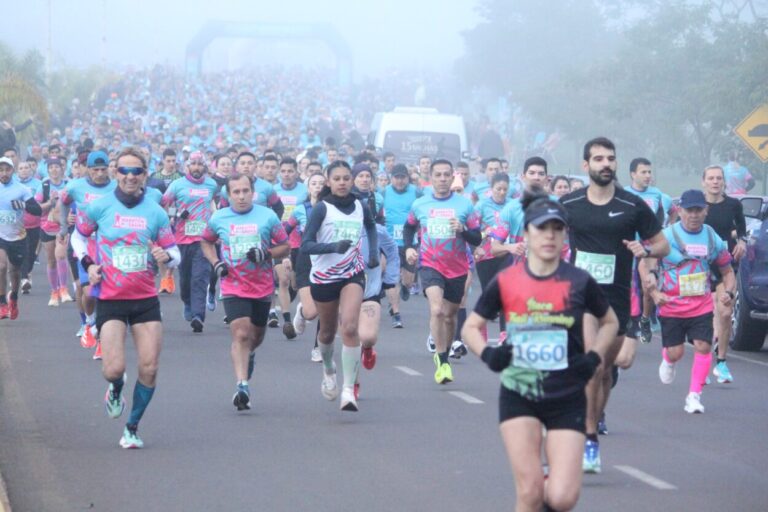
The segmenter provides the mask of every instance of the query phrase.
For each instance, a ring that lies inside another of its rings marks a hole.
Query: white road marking
[[[730,350],[727,355],[728,358],[733,358],[739,360],[748,362],[768,367],[768,362],[760,361],[756,360],[743,356],[737,354],[733,354]]]
[[[660,490],[676,490],[677,487],[640,470],[631,466],[621,465],[616,465],[615,468],[624,473],[639,480],[648,485]]]
[[[421,376],[423,375],[419,372],[411,368],[404,366],[395,366],[395,368],[409,376]]]
[[[462,400],[467,403],[472,404],[483,404],[483,401],[468,394],[460,391],[451,391],[448,393]]]

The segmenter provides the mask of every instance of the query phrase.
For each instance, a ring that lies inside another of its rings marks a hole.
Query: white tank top
[[[317,234],[317,243],[333,243],[348,239],[353,242],[349,249],[343,254],[336,253],[311,255],[312,266],[310,276],[310,281],[315,284],[324,284],[338,282],[349,278],[363,271],[364,267],[361,245],[364,217],[363,208],[359,200],[354,200],[355,210],[350,214],[345,214],[333,205],[325,201],[326,211],[325,217]]]

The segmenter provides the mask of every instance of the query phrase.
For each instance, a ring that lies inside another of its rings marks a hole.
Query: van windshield
[[[383,151],[389,151],[395,154],[398,162],[407,163],[418,163],[418,159],[424,155],[428,156],[433,159],[444,158],[454,163],[461,159],[461,148],[460,139],[458,134],[430,132],[389,131],[385,134]]]

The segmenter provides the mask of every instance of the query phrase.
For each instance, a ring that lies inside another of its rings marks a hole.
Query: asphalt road
[[[125,419],[108,420],[102,402],[106,386],[89,351],[82,349],[74,335],[78,321],[73,304],[49,309],[44,276],[37,266],[33,294],[22,297],[20,319],[0,322],[0,465],[14,511],[180,511],[219,510],[310,511],[512,510],[514,501],[514,485],[496,426],[498,381],[474,356],[454,364],[455,383],[440,387],[432,381],[433,365],[425,347],[427,322],[425,298],[415,297],[403,307],[404,330],[393,330],[385,317],[374,371],[361,370],[362,395],[359,413],[346,413],[320,396],[321,365],[309,361],[313,324],[299,340],[285,341],[279,329],[271,329],[257,355],[256,373],[251,385],[253,411],[238,414],[230,404],[235,385],[229,357],[229,335],[220,310],[210,315],[203,335],[194,335],[182,319],[179,296],[162,297],[165,333],[157,391],[139,430],[146,449],[125,451],[117,447]],[[768,511],[768,350],[755,354],[740,353],[729,359],[736,383],[708,386],[703,394],[706,414],[691,416],[683,412],[691,353],[687,354],[674,385],[662,386],[657,376],[660,347],[656,338],[651,346],[642,346],[634,368],[622,375],[608,409],[609,435],[602,438],[603,474],[586,477],[577,511]],[[129,403],[136,375],[134,350],[129,348],[127,396]]]

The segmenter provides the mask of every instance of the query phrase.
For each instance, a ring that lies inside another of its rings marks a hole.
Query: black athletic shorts
[[[423,290],[433,286],[437,286],[443,290],[443,299],[454,304],[461,304],[464,294],[467,277],[466,274],[453,278],[447,278],[436,270],[430,267],[422,267],[419,272],[419,276]]]
[[[582,433],[586,432],[585,420],[586,416],[586,396],[584,390],[561,398],[538,401],[529,400],[502,385],[499,397],[499,422],[502,423],[507,420],[525,416],[537,418],[548,430],[565,429],[574,430]]]
[[[364,272],[361,272],[351,277],[337,282],[322,284],[310,283],[310,289],[311,295],[314,301],[319,302],[331,302],[339,300],[342,289],[349,284],[356,284],[362,287],[364,292],[366,280]]]
[[[128,325],[157,321],[162,321],[159,298],[155,296],[150,298],[129,300],[97,300],[96,305],[96,325],[99,330],[107,321],[114,320],[118,320]]]
[[[601,286],[611,307],[617,316],[619,324],[617,336],[624,336],[630,324],[631,316],[630,289],[613,286]]]
[[[13,267],[21,267],[22,264],[26,255],[27,241],[24,239],[13,241],[7,241],[1,238],[0,239],[0,250],[3,250],[6,254],[8,260]]]
[[[260,327],[265,327],[267,322],[271,302],[269,296],[264,298],[257,299],[228,296],[222,298],[226,317],[230,324],[235,319],[246,317],[250,319],[251,324]]]
[[[56,240],[57,236],[58,235],[51,235],[41,230],[40,237],[40,241],[43,242],[51,242]]]
[[[415,273],[416,269],[415,266],[408,263],[405,255],[405,251],[406,251],[405,247],[399,246],[398,248],[400,263],[400,268],[405,270],[411,273]]]
[[[690,341],[699,340],[711,344],[714,338],[713,317],[712,312],[698,316],[687,318],[665,317],[659,317],[661,327],[662,347],[672,347],[681,345],[686,341]]]

